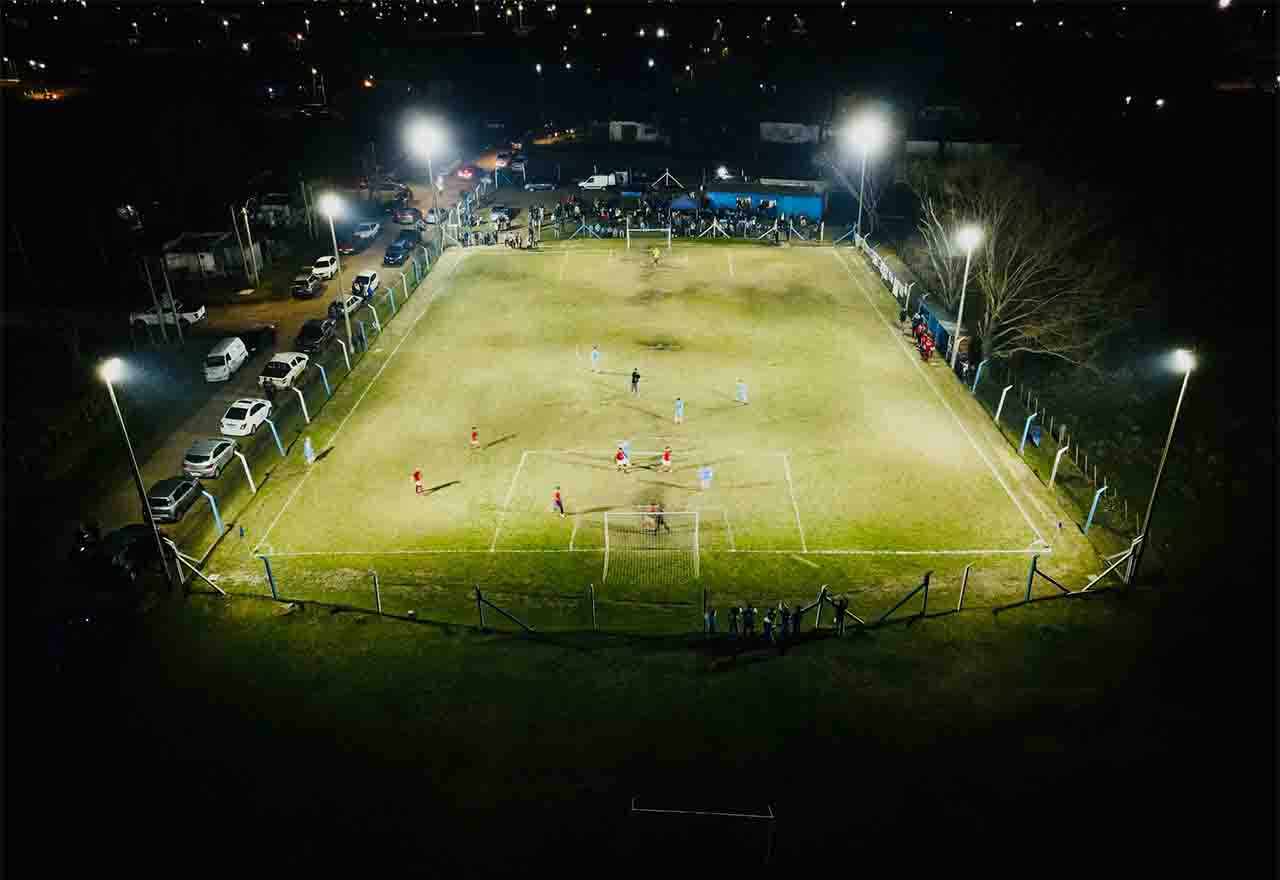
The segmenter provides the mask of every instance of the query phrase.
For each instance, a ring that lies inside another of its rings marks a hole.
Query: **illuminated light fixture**
[[[1231,0],[1218,0],[1217,6],[1219,10],[1224,10],[1230,6]]]
[[[725,180],[729,178],[729,172],[726,166],[721,166],[717,167],[716,173],[717,177],[722,180]]]
[[[572,66],[570,62],[566,62],[565,67],[566,70],[571,70]]]
[[[654,59],[650,58],[649,57],[647,64],[648,68],[653,68],[654,66]]]
[[[588,5],[585,9],[585,14],[587,15],[591,15],[592,13],[592,7]]]
[[[539,74],[541,74],[542,70],[542,66],[540,63],[536,63],[538,64],[535,64],[535,72]]]
[[[665,38],[666,34],[665,29],[661,27],[659,27],[656,32],[656,36],[660,39]]]
[[[371,88],[373,85],[373,81],[366,79],[362,81],[365,88]]]
[[[1154,105],[1158,108],[1163,108],[1165,104],[1164,98],[1157,98]]]
[[[248,52],[250,48],[249,42],[241,42],[241,49],[246,52]]]
[[[645,29],[640,27],[639,34],[640,38],[645,36]]]
[[[1125,104],[1128,105],[1130,104],[1132,100],[1132,96],[1131,95],[1127,95],[1124,100]]]
[[[1023,26],[1023,21],[1019,20],[1015,22],[1015,27],[1020,28]]]
[[[1180,371],[1184,372],[1188,372],[1194,368],[1195,364],[1195,359],[1193,354],[1189,351],[1185,349],[1177,349],[1174,353],[1174,358],[1175,364]]]

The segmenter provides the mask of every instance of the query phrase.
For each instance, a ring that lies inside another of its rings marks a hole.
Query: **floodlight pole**
[[[972,246],[966,250],[966,260],[962,284],[962,288],[956,325],[955,341],[952,347],[952,353],[950,366],[954,372],[958,357],[958,347],[963,319],[966,290],[972,252]]]
[[[1126,584],[1130,586],[1134,584],[1142,557],[1149,542],[1147,537],[1154,507],[1160,486],[1168,454],[1192,368],[1189,366],[1186,371],[1175,408],[1166,441],[1158,467],[1152,492],[1139,537],[1143,538],[1131,556],[1125,579]]]
[[[336,239],[336,233],[333,213],[329,211],[328,218],[330,223],[331,233],[337,270],[338,286],[338,294],[341,299],[343,292],[341,262]],[[344,305],[343,310],[346,329],[349,343],[352,341],[352,331],[349,314],[349,310]],[[346,349],[344,345],[344,357],[346,357]],[[350,364],[348,359],[348,371],[350,371]]]
[[[859,192],[858,207],[857,224],[855,228],[855,237],[861,238],[861,219],[862,215],[865,175],[868,151],[865,145],[862,151],[862,157]]]
[[[164,546],[147,498],[136,458],[114,390],[113,383],[104,376],[104,380],[115,412],[117,416],[123,438],[131,461],[132,473],[142,506],[143,516],[151,526],[160,555],[160,562],[171,588],[174,584],[165,556]]]

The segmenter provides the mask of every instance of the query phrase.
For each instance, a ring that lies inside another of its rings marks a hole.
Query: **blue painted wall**
[[[708,201],[717,209],[735,209],[739,198],[750,199],[752,206],[758,206],[761,201],[776,200],[779,212],[789,217],[793,217],[803,214],[813,221],[821,221],[823,214],[823,199],[817,195],[802,195],[790,194],[783,189],[775,193],[743,193],[712,191],[706,193]]]

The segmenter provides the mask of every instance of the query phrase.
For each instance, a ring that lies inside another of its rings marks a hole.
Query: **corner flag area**
[[[266,591],[262,555],[269,558],[283,595],[372,605],[364,574],[378,571],[384,599],[429,618],[434,604],[465,614],[473,585],[501,594],[575,597],[587,588],[626,590],[612,599],[700,604],[702,589],[712,595],[809,596],[824,582],[837,589],[902,586],[926,570],[954,572],[968,564],[1015,580],[1031,554],[1088,555],[1081,537],[1055,529],[1062,516],[1051,496],[1024,467],[939,357],[923,364],[898,323],[896,302],[856,253],[842,249],[679,243],[657,263],[619,240],[547,245],[535,252],[491,248],[451,249],[428,279],[428,297],[415,298],[308,431],[319,457],[310,467],[295,453],[278,466],[240,521],[246,537],[227,536],[210,559],[210,570],[246,590]],[[605,579],[606,515],[651,507],[698,517],[687,549],[701,555],[701,567],[680,568],[680,582],[630,583],[622,588]],[[613,460],[620,444],[631,453],[625,472]],[[749,386],[748,405],[737,400],[737,381]],[[684,400],[684,422],[674,422],[676,397]],[[420,468],[425,491],[418,493],[410,476]],[[564,501],[564,517],[552,505],[557,486]],[[594,344],[602,354],[595,370],[589,356]]]

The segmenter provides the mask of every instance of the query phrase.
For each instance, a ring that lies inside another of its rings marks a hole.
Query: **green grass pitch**
[[[811,594],[818,579],[856,586],[857,570],[895,559],[917,573],[939,560],[1022,564],[1037,539],[1051,540],[1052,499],[1026,484],[940,360],[922,365],[897,324],[896,306],[873,275],[849,251],[678,243],[654,268],[646,247],[590,240],[525,253],[500,248],[450,252],[428,282],[431,300],[401,314],[363,369],[372,374],[310,426],[318,449],[333,448],[313,467],[290,462],[246,514],[251,541],[221,550],[214,563],[247,574],[261,572],[246,546],[271,554],[277,569],[394,572],[387,583],[460,589],[469,582],[549,593],[601,582],[605,513],[660,501],[668,511],[699,511],[702,585],[716,591],[765,591],[780,578],[779,564]],[[614,585],[615,596],[689,601],[699,585]],[[618,474],[611,455],[624,438],[633,445],[633,470]],[[559,485],[568,516],[551,511],[552,490]],[[709,464],[715,472],[710,489],[699,487],[698,469]],[[671,473],[656,466],[666,444],[674,451]],[[739,377],[750,387],[747,406],[734,400]],[[675,397],[685,400],[685,423],[673,423]],[[411,473],[421,468],[427,493],[415,494]],[[603,355],[594,373],[588,355],[594,343]],[[642,374],[637,395],[628,386],[633,367]],[[469,447],[471,425],[479,428],[481,448]]]

